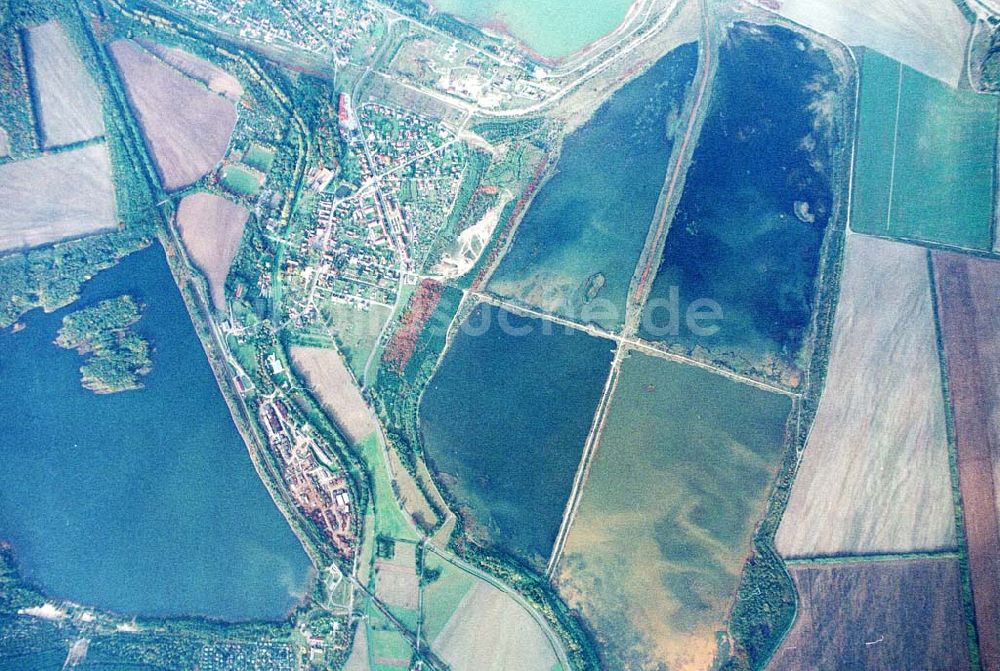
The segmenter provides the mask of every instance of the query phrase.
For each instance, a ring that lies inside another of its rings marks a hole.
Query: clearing
[[[736,591],[753,529],[762,514],[768,488],[780,464],[791,399],[724,378],[706,370],[632,352],[622,365],[619,384],[557,575],[559,588],[571,607],[579,608],[595,631],[606,667],[624,671],[709,668],[717,653],[717,637]]]
[[[952,88],[869,49],[863,56],[851,219],[851,229],[863,233],[937,242],[965,248],[990,249],[992,245],[993,187],[996,167],[997,97]]]
[[[114,191],[107,147],[102,144],[94,144],[83,148],[0,165],[0,251],[35,246],[117,228]]]
[[[43,145],[48,148],[82,141],[104,134],[102,104],[98,90],[83,62],[78,51],[61,24],[55,20],[27,29],[25,44],[28,55],[33,95],[42,133]]]
[[[960,573],[957,559],[949,558],[837,563],[795,563],[788,566],[799,595],[800,602],[797,619],[768,667],[770,671],[793,671],[806,668],[817,671],[840,671],[844,669],[968,669],[970,664],[960,586]]]
[[[181,200],[177,210],[177,222],[184,245],[192,259],[208,280],[213,303],[217,310],[225,310],[225,284],[231,264],[238,250],[249,211],[243,207],[217,195],[201,192],[187,196]]]
[[[956,540],[941,375],[934,322],[926,251],[914,246],[849,233],[846,244],[845,266],[835,320],[825,387],[776,539],[777,549],[786,556],[888,553],[953,548]]]
[[[959,83],[964,65],[965,51],[971,28],[955,3],[940,0],[842,0],[833,3],[826,0],[781,0],[766,2],[760,4],[778,5],[777,12],[790,19],[851,46],[866,46],[887,54],[920,72],[955,86]]]
[[[310,388],[320,401],[335,423],[352,443],[356,443],[373,433],[376,429],[370,410],[362,397],[354,379],[339,353],[333,349],[314,347],[291,347],[290,352],[295,368],[305,376]]]
[[[4,158],[10,155],[10,143],[8,133],[2,128],[0,128],[0,158]]]
[[[432,641],[431,648],[455,671],[551,671],[558,666],[558,660],[552,646],[539,624],[526,609],[511,597],[485,581],[478,580],[465,593],[452,615],[441,631]]]
[[[178,48],[170,47],[145,39],[137,39],[139,44],[171,66],[188,76],[203,83],[213,92],[224,95],[234,101],[238,101],[243,93],[243,88],[238,79],[221,68],[204,59]]]
[[[1000,670],[1000,497],[996,488],[1000,478],[1000,299],[1000,262],[948,253],[933,253],[933,262],[937,288],[939,315],[944,345],[956,443],[958,474],[977,628],[984,668]]]
[[[233,102],[208,90],[129,40],[116,40],[109,48],[124,81],[130,105],[135,113],[165,189],[174,190],[191,184],[212,170],[223,159],[238,116]]]

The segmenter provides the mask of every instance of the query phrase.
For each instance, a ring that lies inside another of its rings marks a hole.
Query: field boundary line
[[[890,232],[893,201],[896,162],[899,131],[899,122],[901,102],[901,96],[904,70],[901,61],[898,65],[899,69],[897,85],[897,92],[892,156],[890,170],[888,197],[888,203],[886,217],[886,232]]]
[[[922,560],[957,560],[962,558],[962,552],[958,549],[947,549],[947,550],[903,552],[892,552],[868,554],[821,555],[806,557],[783,557],[783,561],[790,566],[843,564]]]

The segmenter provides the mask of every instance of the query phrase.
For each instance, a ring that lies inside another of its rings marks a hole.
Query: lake
[[[515,37],[540,56],[550,59],[558,59],[582,48],[615,30],[622,22],[633,0],[608,0],[582,5],[574,0],[431,0],[430,4],[437,10],[452,14],[478,26],[500,30]]]
[[[428,459],[448,489],[458,498],[478,537],[524,560],[543,568],[551,551],[590,426],[610,368],[613,343],[534,319],[523,318],[489,305],[479,305],[455,337],[424,394],[418,413]]]
[[[698,48],[694,43],[680,46],[611,96],[594,114],[588,122],[565,139],[553,177],[542,186],[519,225],[512,244],[488,284],[491,291],[576,321],[596,323],[606,329],[619,328],[623,319],[628,288],[648,232],[665,178],[682,107],[697,66]]]
[[[736,24],[722,45],[710,105],[666,242],[662,262],[653,285],[643,322],[644,337],[719,351],[736,351],[755,360],[775,357],[794,362],[812,313],[820,248],[833,206],[831,179],[833,151],[844,139],[838,120],[844,85],[826,54],[789,29]],[[721,307],[724,318],[717,333],[708,335],[672,329],[666,308],[673,291],[678,291],[681,315],[697,299],[713,300]]]
[[[85,283],[80,301],[51,315],[36,310],[23,317],[24,331],[0,334],[0,451],[4,466],[0,471],[0,537],[11,542],[23,577],[51,596],[126,614],[153,616],[197,615],[227,620],[281,619],[310,587],[313,572],[308,557],[261,482],[227,408],[159,245],[152,245]],[[80,382],[81,355],[52,344],[65,313],[128,292],[144,306],[143,316],[133,328],[151,344],[152,373],[141,379],[144,389],[103,396],[83,389]]]

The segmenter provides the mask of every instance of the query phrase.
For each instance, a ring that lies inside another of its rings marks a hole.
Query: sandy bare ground
[[[777,0],[780,14],[817,31],[828,35],[850,46],[863,46],[872,48],[930,76],[956,87],[962,73],[967,41],[971,33],[971,28],[954,2],[947,0],[824,0]]]
[[[31,81],[36,101],[36,111],[40,118],[44,147],[51,147],[82,141],[103,134],[104,126],[100,95],[77,50],[60,23],[52,21],[26,30],[26,44]]]
[[[108,47],[124,80],[130,105],[137,117],[156,164],[164,188],[172,190],[190,185],[217,166],[226,152],[237,118],[236,109],[231,100],[210,91],[129,40],[117,40]]]
[[[464,597],[444,628],[432,643],[432,649],[455,671],[551,671],[558,661],[553,649],[536,621],[514,600],[496,588],[482,581],[478,581]]]
[[[511,193],[505,190],[496,205],[484,214],[478,222],[460,233],[452,246],[443,256],[440,262],[432,269],[432,273],[440,275],[445,278],[450,279],[460,277],[470,270],[476,263],[489,242],[500,219],[503,210],[513,197]]]
[[[365,623],[361,622],[358,627],[355,637],[351,653],[344,667],[344,671],[369,671],[367,640]]]
[[[772,671],[840,671],[846,669],[969,669],[969,656],[960,591],[959,569],[957,559],[936,559],[804,565],[791,565],[789,569],[801,598],[797,620],[768,668]]]
[[[10,150],[9,137],[5,129],[0,128],[0,158],[6,157],[10,154]]]
[[[955,547],[955,529],[940,370],[925,249],[854,234],[847,237],[845,268],[835,319],[828,374],[819,407],[776,539],[778,551],[789,557],[929,550]]]
[[[997,488],[1000,477],[1000,262],[949,253],[933,253],[938,299],[939,315],[944,343],[956,442],[958,472],[976,622],[984,670],[1000,670],[1000,518],[1000,499]]]
[[[376,428],[370,412],[342,358],[336,350],[312,347],[292,347],[290,351],[295,368],[304,375],[308,384],[337,425],[352,442],[358,442],[372,433]]]
[[[243,88],[238,79],[221,68],[204,59],[177,48],[170,47],[145,39],[139,39],[138,42],[149,51],[170,65],[186,75],[203,83],[212,91],[225,96],[235,101],[239,100],[243,93]]]
[[[117,226],[114,194],[109,156],[104,144],[95,144],[79,149],[0,165],[0,250],[31,247],[111,229]]]
[[[196,193],[181,199],[177,212],[177,222],[185,247],[194,262],[207,278],[215,308],[219,310],[225,310],[225,282],[238,249],[249,214],[247,209],[220,196],[207,193]]]
[[[419,608],[419,579],[416,572],[415,545],[396,541],[394,557],[390,560],[380,558],[376,560],[376,596],[381,600],[390,605],[415,611]]]

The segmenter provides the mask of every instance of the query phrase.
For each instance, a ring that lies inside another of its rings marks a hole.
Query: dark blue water
[[[25,331],[0,335],[0,537],[11,542],[23,575],[52,596],[129,614],[158,615],[199,615],[230,620],[281,618],[309,586],[311,567],[308,557],[259,480],[223,399],[160,248],[156,245],[129,257],[85,284],[80,302],[50,315],[37,310],[24,317]],[[78,369],[84,360],[77,353],[52,344],[65,313],[123,293],[134,295],[146,307],[135,329],[151,343],[153,370],[142,379],[145,389],[101,396],[82,388]]]
[[[679,288],[681,316],[694,299],[711,299],[720,305],[725,317],[717,334],[701,337],[682,327],[679,333],[656,332],[656,327],[666,326],[668,310],[646,311],[644,332],[645,337],[713,348],[734,348],[755,356],[773,354],[792,358],[798,350],[811,314],[820,246],[833,203],[830,176],[831,150],[839,140],[838,131],[817,109],[830,106],[842,85],[824,52],[809,47],[803,38],[784,28],[737,25],[723,44],[708,113],[686,179],[684,191],[666,241],[663,259],[651,291],[651,300],[667,301],[671,287]],[[808,203],[807,222],[796,216],[795,202]]]
[[[480,305],[465,323],[479,325],[490,314],[489,327],[482,335],[459,331],[424,394],[420,408],[420,424],[428,456],[445,483],[493,544],[524,560],[544,567],[556,536],[585,441],[610,368],[613,343],[536,320],[522,318],[490,306]]]
[[[540,190],[517,230],[515,239],[489,283],[490,290],[576,320],[596,323],[611,330],[622,323],[628,287],[648,232],[664,181],[678,125],[680,112],[697,64],[698,45],[688,44],[677,48],[611,96],[594,114],[589,121],[565,139],[554,175]],[[586,291],[597,275],[603,276],[604,286],[594,296]],[[593,309],[595,297],[609,306],[599,313]]]

